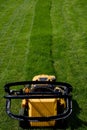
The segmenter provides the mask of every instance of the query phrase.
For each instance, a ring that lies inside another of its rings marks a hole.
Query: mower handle
[[[22,121],[27,120],[25,121],[30,121],[35,122],[42,121],[40,122],[47,121],[57,120],[66,119],[68,116],[69,118],[69,116],[72,112],[72,103],[71,98],[68,99],[67,97],[67,104],[66,111],[64,111],[64,113],[56,115],[57,116],[40,117],[30,117],[26,116],[18,115],[11,113],[11,109],[10,111],[11,105],[11,99],[7,99],[6,102],[6,112],[11,118],[16,119]]]
[[[6,111],[9,116],[15,119],[21,120],[34,121],[45,121],[58,120],[67,118],[72,112],[72,102],[70,93],[72,90],[72,86],[70,84],[62,82],[46,81],[21,81],[23,82],[19,82],[9,83],[4,86],[5,90],[5,91],[7,94],[8,95],[4,96],[6,99]],[[66,110],[61,114],[55,115],[57,116],[41,117],[31,117],[18,115],[12,114],[10,108],[11,110],[11,100],[14,99],[35,99],[38,98],[36,99],[41,98],[65,98],[67,102],[66,105]],[[32,85],[37,84],[46,84],[56,86],[56,85],[62,87],[63,85],[66,89],[66,93],[62,94],[63,95],[59,94],[57,93],[59,92],[44,92],[46,93],[40,92],[41,93],[35,92],[37,93],[33,92],[30,92],[30,93],[26,95],[25,93],[21,93],[21,91],[15,91],[16,92],[16,96],[15,94],[12,94],[12,90],[14,92],[14,90],[9,89],[14,86],[21,85],[30,85],[34,84]]]
[[[49,84],[54,85],[66,86],[67,90],[68,88],[68,93],[72,91],[72,87],[69,83],[61,82],[47,81],[20,81],[22,82],[17,82],[9,83],[4,86],[5,92],[7,92],[9,95],[11,91],[10,90],[11,87],[19,85],[26,85],[29,84],[27,85],[36,84],[47,84],[51,85]]]

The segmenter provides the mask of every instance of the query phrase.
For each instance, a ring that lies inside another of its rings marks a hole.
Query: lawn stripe
[[[0,44],[2,44],[1,40],[2,41],[4,38],[5,40],[5,37],[9,30],[16,17],[18,13],[20,8],[23,6],[24,2],[20,5],[19,6],[18,8],[17,6],[15,10],[9,19],[8,23],[6,20],[6,22],[3,26],[2,30],[0,32],[0,37],[1,37],[0,41],[1,43]],[[5,12],[1,13],[4,14],[4,13]]]
[[[7,54],[11,54],[9,55],[5,55],[7,56],[3,57],[5,60],[5,63],[8,63],[5,68],[4,66],[3,68],[4,70],[1,69],[2,72],[0,73],[1,75],[0,76],[2,81],[3,79],[6,80],[3,78],[8,77],[7,74],[8,76],[9,69],[9,67],[11,72],[13,70],[11,69],[14,68],[16,71],[17,68],[22,68],[24,70],[23,68],[26,68],[22,66],[21,67],[19,62],[16,58],[16,61],[13,63],[14,56],[15,57],[16,56],[14,51],[16,51],[16,42],[18,38],[18,34],[20,37],[21,32],[20,32],[22,27],[20,28],[19,24],[22,26],[23,26],[23,24],[21,25],[20,22],[17,22],[18,25],[15,25],[19,27],[14,29],[16,30],[13,30],[13,34],[11,34],[13,37],[12,36],[13,40],[12,38],[13,42],[11,41],[7,43],[9,43],[7,47],[7,49],[9,49],[9,44],[11,47],[10,48],[12,49],[9,50],[11,52]],[[29,7],[28,10],[32,10],[31,9],[33,6],[33,4],[35,0],[31,1],[29,1],[31,2],[27,1],[26,2],[27,7]],[[25,58],[26,60],[26,56],[24,57],[23,55],[24,59],[20,59],[22,60],[20,61],[24,63],[21,64],[24,64],[25,67],[25,63],[24,60]],[[26,78],[23,78],[25,74],[21,69],[21,73],[23,76],[22,75],[23,80]],[[19,65],[16,65],[17,66],[16,70],[15,68],[15,63],[16,64],[17,64]],[[28,3],[29,2],[30,5],[31,3],[30,7],[27,5]],[[27,45],[25,43],[26,49],[28,49]],[[1,68],[3,66],[4,62],[1,64]],[[12,77],[9,73],[9,78],[11,76]],[[15,32],[17,32],[16,35],[15,34],[14,36]],[[12,62],[13,64],[13,65],[14,67],[13,67],[12,67]],[[6,61],[7,59],[9,61],[7,62]],[[8,52],[8,50],[6,50],[6,52]],[[7,57],[10,59],[5,58]],[[25,13],[28,14],[28,13],[29,12]],[[33,13],[29,14],[32,15],[32,14]],[[23,52],[26,53],[26,52],[27,51]],[[18,16],[19,18],[19,13]],[[28,39],[29,41],[29,36]],[[12,45],[10,44],[13,43]],[[18,30],[20,29],[20,31]],[[14,47],[15,45],[15,49]],[[17,75],[19,75],[18,73]],[[20,56],[20,53],[19,54]],[[16,63],[17,62],[19,63]],[[14,73],[13,74],[14,76]],[[14,79],[15,81],[15,78]]]
[[[66,75],[69,71],[70,73],[69,75],[71,75],[70,69],[72,68],[70,67],[68,63],[72,64],[72,59],[76,60],[75,61],[75,64],[79,64],[79,55],[77,53],[77,49],[79,49],[81,48],[82,51],[82,48],[83,44],[85,45],[85,43],[79,44],[81,45],[77,46],[79,45],[75,42],[79,42],[79,38],[83,37],[83,34],[81,34],[85,31],[82,31],[83,27],[79,26],[76,25],[80,24],[79,23],[79,21],[82,22],[80,21],[82,20],[77,20],[77,19],[73,17],[72,19],[72,15],[76,16],[71,12],[70,11],[70,10],[73,5],[71,5],[75,2],[67,1],[63,1],[59,0],[61,1],[53,1],[53,17],[54,17],[52,21],[53,25],[53,33],[54,37],[53,35],[54,46],[53,44],[54,52],[55,66],[58,70],[59,67],[58,75],[60,75],[60,79],[62,80],[66,79],[66,81],[70,80],[68,79],[68,74],[67,77],[61,77],[61,75],[64,76],[62,70],[64,70],[64,67],[63,62],[66,63],[68,68],[67,67],[66,72],[67,70]],[[72,58],[71,59],[71,54],[74,57]],[[59,5],[59,8],[56,7]],[[75,27],[75,25],[77,26],[77,27]],[[80,27],[81,31],[80,33]],[[78,33],[77,31],[78,28]],[[81,25],[83,25],[82,23]],[[58,49],[55,49],[56,48]]]
[[[22,21],[20,25],[20,22],[17,22],[17,25],[16,25],[17,27],[15,28],[15,30],[13,30],[13,32],[12,32],[13,34],[11,34],[13,37],[12,37],[13,42],[11,41],[11,39],[8,41],[9,44],[7,45],[7,48],[6,48],[7,50],[6,51],[9,49],[9,45],[11,46],[10,48],[12,49],[9,50],[10,52],[9,54],[10,54],[10,56],[8,60],[8,64],[6,65],[6,68],[2,72],[0,75],[1,76],[1,80],[6,76],[7,77],[6,74],[9,74],[7,73],[9,71],[9,68],[11,67],[11,64],[14,63],[12,61],[13,60],[14,52],[15,51],[15,45],[16,45],[16,42],[24,23],[24,19],[25,19],[25,13],[22,14],[22,13],[20,13],[20,10],[23,9],[24,3],[23,6],[21,6],[21,8],[19,8],[19,12],[17,17],[19,17],[18,19],[21,20],[22,15],[24,15]],[[25,4],[27,1],[25,0]],[[19,17],[19,14],[20,14],[20,17]],[[13,27],[15,27],[15,25]],[[15,34],[15,32],[17,33]],[[6,59],[6,56],[5,59]],[[17,27],[19,27],[17,28]],[[12,44],[12,43],[14,43]],[[29,2],[29,1],[28,1]],[[16,18],[17,19],[17,18]]]
[[[63,0],[65,1],[57,0],[52,0],[52,7],[51,12],[53,32],[53,54],[54,64],[57,75],[59,81],[69,82],[73,87],[73,98],[79,107],[83,108],[82,109],[81,113],[75,114],[77,113],[77,108],[74,108],[76,106],[73,106],[74,116],[74,117],[72,118],[76,120],[70,120],[70,128],[68,129],[80,129],[80,128],[85,130],[87,127],[85,120],[87,120],[87,116],[85,116],[87,113],[86,109],[87,107],[84,103],[85,102],[87,97],[87,93],[86,88],[87,90],[87,83],[86,85],[87,79],[87,73],[86,75],[87,69],[87,38],[86,40],[87,34],[87,11],[86,12],[87,6],[87,1],[77,1]],[[86,113],[84,115],[82,113]],[[78,121],[78,122],[75,121],[79,120]],[[82,123],[82,124],[79,123],[83,122]]]
[[[17,28],[15,30],[18,33],[16,34],[15,39],[13,42],[15,45],[13,46],[13,50],[10,51],[12,52],[12,55],[10,56],[10,60],[9,60],[10,63],[7,64],[10,66],[8,67],[7,74],[5,74],[5,77],[3,79],[5,83],[5,81],[7,82],[8,81],[8,77],[10,77],[10,80],[12,80],[12,77],[11,74],[8,75],[9,69],[12,69],[11,66],[13,62],[12,61],[13,61],[13,59],[15,56],[14,54],[16,53],[14,51],[15,51],[15,49],[17,49],[17,48],[14,48],[14,47],[16,47],[16,41],[18,39],[18,36],[22,26],[23,27],[23,23],[25,23],[23,22],[24,21],[24,16],[21,18],[22,20],[21,24],[20,24],[20,19],[17,24],[15,25],[19,27],[19,29]],[[8,129],[11,129],[12,128],[13,129],[12,127],[14,126],[14,129],[16,129],[17,130],[17,126],[16,126],[17,124],[15,124],[15,120],[13,124],[11,123],[11,121],[9,122],[9,120],[8,120],[9,118],[7,118],[7,116],[6,116],[6,119],[4,119],[4,122],[7,122],[10,126]],[[31,9],[34,6],[34,3],[36,3],[36,0],[33,0],[33,2],[31,2],[31,6],[32,6]],[[3,115],[3,111],[0,112],[0,115]],[[13,65],[15,70],[16,70],[17,68],[15,68],[15,66]],[[22,11],[23,15],[27,13],[24,13]],[[3,126],[3,129],[5,128],[5,126]],[[0,123],[3,124],[3,121]],[[28,4],[26,0],[26,4]],[[22,65],[19,63],[19,65]],[[18,80],[17,78],[16,80]],[[19,24],[20,24],[20,27]],[[28,38],[29,41],[29,38]],[[23,60],[24,63],[24,60]],[[18,66],[21,67],[21,66]],[[26,5],[25,6],[26,7]],[[15,59],[15,60],[17,60]],[[29,2],[29,1],[28,1]],[[28,5],[27,5],[28,6]],[[33,10],[33,9],[32,9]],[[19,14],[18,14],[19,15]],[[33,24],[33,23],[32,23]],[[23,47],[23,46],[22,46]],[[27,49],[27,48],[26,48]],[[11,63],[12,62],[12,63]],[[22,66],[23,67],[23,66]],[[11,70],[10,70],[11,71]],[[22,70],[21,70],[22,71]],[[14,74],[13,74],[14,75]],[[15,79],[14,79],[15,80]],[[17,122],[16,122],[17,123]]]
[[[30,41],[30,52],[28,56],[28,65],[29,65],[27,69],[27,73],[28,79],[32,79],[33,76],[39,74],[44,73],[49,74],[53,74],[54,72],[52,71],[54,71],[52,66],[51,55],[50,57],[51,53],[50,55],[51,50],[50,46],[52,41],[51,28],[52,30],[51,25],[50,16],[51,0],[41,2],[43,1],[39,0],[36,6],[36,9],[35,18],[32,31]]]
[[[27,70],[28,58],[30,47],[29,48],[30,44],[30,39],[33,26],[34,22],[35,14],[36,3],[37,5],[38,0],[35,1],[37,2],[34,2],[34,7],[32,16],[31,25],[29,29],[28,35],[28,39],[27,44],[25,56],[25,64],[24,69],[25,81],[28,77],[27,76]]]
[[[13,48],[12,46],[15,46],[12,44],[12,41],[11,41],[13,37],[13,34],[15,38],[15,33],[14,33],[15,31],[13,30],[13,32],[12,32],[11,36],[8,37],[8,39],[6,39],[7,38],[6,35],[9,30],[12,27],[12,24],[16,18],[19,12],[19,14],[21,9],[20,7],[22,7],[23,6],[24,2],[22,3],[22,5],[19,6],[19,8],[17,7],[13,13],[7,25],[7,28],[5,28],[3,27],[4,29],[3,30],[4,30],[4,32],[3,35],[2,34],[0,39],[0,44],[3,47],[4,46],[4,48],[2,48],[2,50],[0,52],[1,53],[0,56],[2,56],[4,52],[4,53],[7,52],[8,49]],[[4,57],[2,57],[2,59],[0,60],[0,66],[2,66],[4,60]],[[7,42],[5,42],[6,43],[6,45],[3,45],[4,44],[5,39],[8,40],[8,45]],[[12,51],[11,51],[11,54],[12,54]],[[2,45],[1,44],[2,44]],[[2,54],[2,55],[1,54]]]
[[[10,58],[8,60],[7,66],[6,67],[2,73],[0,73],[1,79],[2,81],[3,79],[7,73],[8,71],[9,66],[11,63],[11,61],[13,57],[14,49],[16,41],[17,38],[19,34],[24,23],[24,21],[25,15],[22,21],[21,26],[18,26],[21,28],[16,28],[15,31],[13,32],[13,36],[16,30],[17,34],[16,32],[15,39],[12,46],[11,47]],[[11,41],[10,41],[6,49],[9,49],[9,45],[11,44]],[[20,7],[22,8],[24,5],[24,4]],[[17,26],[21,23],[17,23],[18,25]],[[20,11],[19,9],[19,12],[21,15]],[[27,0],[23,1],[25,2]],[[19,16],[18,15],[18,17],[19,17]],[[17,30],[18,30],[19,31],[17,31]]]

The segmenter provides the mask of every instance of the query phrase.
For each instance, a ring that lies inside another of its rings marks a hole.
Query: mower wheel
[[[19,127],[24,128],[22,129],[26,129],[29,128],[30,124],[29,126],[29,121],[25,120],[21,121],[20,119],[19,123]],[[22,107],[19,113],[19,115],[26,116],[28,116],[28,112],[27,109],[23,108]]]

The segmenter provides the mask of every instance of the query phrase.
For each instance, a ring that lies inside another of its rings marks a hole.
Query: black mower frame
[[[62,82],[45,81],[44,81],[24,81],[20,82],[17,82],[9,83],[4,86],[5,92],[7,93],[4,97],[6,100],[6,112],[10,117],[21,121],[26,121],[24,120],[29,121],[37,122],[40,121],[47,121],[58,120],[65,119],[71,115],[72,111],[72,96],[70,92],[72,92],[72,86],[70,84]],[[65,109],[64,113],[56,115],[56,116],[40,117],[31,117],[19,115],[13,114],[11,111],[11,103],[12,99],[38,99],[42,98],[40,99],[44,98],[43,99],[47,98],[51,99],[49,98],[62,98],[66,99],[66,111]],[[36,85],[40,84],[51,85],[61,87],[59,88],[64,87],[64,89],[65,87],[64,94],[60,94],[57,92],[31,92],[28,94],[27,95],[21,91],[21,88],[19,91],[15,91],[10,88],[14,87],[12,86],[25,85],[32,85],[32,84],[34,85],[38,84]],[[16,95],[12,93],[16,92],[14,93],[16,93]]]

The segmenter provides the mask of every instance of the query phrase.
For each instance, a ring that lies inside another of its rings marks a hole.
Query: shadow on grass
[[[70,124],[68,124],[71,129],[72,130],[74,130],[79,129],[77,128],[84,126],[82,125],[87,126],[87,121],[82,121],[84,120],[79,119],[78,115],[79,115],[82,109],[81,109],[78,104],[74,99],[72,102],[73,104],[73,108],[72,106],[73,110],[73,111],[68,123]]]

